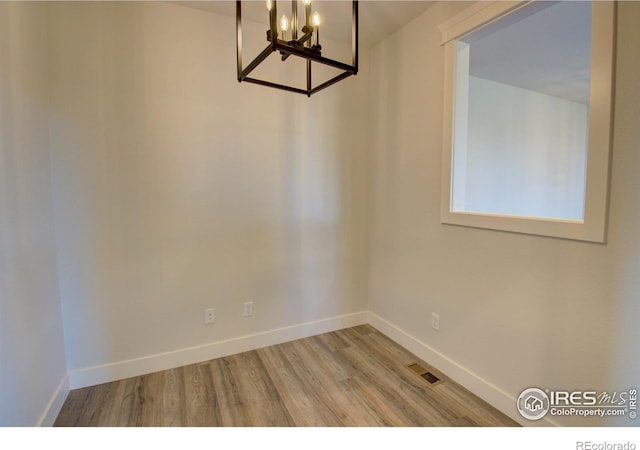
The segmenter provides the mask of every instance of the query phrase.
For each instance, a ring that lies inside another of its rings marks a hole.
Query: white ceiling
[[[359,1],[359,41],[361,46],[366,47],[376,44],[405,25],[432,6],[436,2],[428,1],[406,1],[400,0],[378,1],[365,1]],[[313,11],[318,11],[324,19],[321,28],[322,36],[341,42],[351,42],[351,1],[339,0],[327,1],[313,0]],[[236,9],[236,1],[180,1],[182,5],[224,15],[235,17]],[[265,1],[261,0],[242,2],[242,13],[243,19],[266,24],[268,20]],[[278,1],[278,16],[285,14],[290,15],[290,0]],[[302,12],[302,1],[298,1],[299,8]]]
[[[589,100],[591,49],[591,2],[573,1],[557,2],[542,2],[537,6],[538,11],[532,15],[525,14],[518,20],[505,27],[496,22],[495,27],[489,26],[470,36],[471,45],[470,58],[470,73],[478,77],[503,83],[582,103],[588,104]]]

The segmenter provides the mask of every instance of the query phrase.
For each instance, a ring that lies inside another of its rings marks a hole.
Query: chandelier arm
[[[308,93],[309,96],[318,92],[344,79],[350,76],[355,75],[355,73],[350,71],[345,71],[345,72],[325,82],[310,90],[309,95]]]
[[[236,32],[237,54],[237,74],[238,80],[240,83],[243,69],[242,68],[242,31],[241,8],[241,0],[236,0]]]
[[[310,93],[302,89],[297,88],[275,83],[270,82],[253,78],[245,78],[243,81],[260,85],[279,89],[287,91],[301,94],[309,96]]]
[[[245,81],[247,76],[274,51],[271,45],[269,45],[243,70],[239,76],[239,81]]]
[[[358,0],[353,0],[352,13],[352,63],[355,68],[356,75],[358,70],[359,36],[359,21],[358,4]]]
[[[296,45],[300,47],[305,48],[304,46],[305,42],[309,40],[312,36],[312,33],[307,33],[299,39],[294,41],[282,41],[289,44]],[[281,60],[284,61],[288,59],[291,54],[292,53],[289,53],[281,52],[282,55]]]
[[[283,41],[277,41],[277,50],[285,53],[289,53],[320,63],[354,74],[357,72],[357,68],[339,61],[320,56],[319,52],[315,52],[310,49],[304,48],[300,48]]]
[[[296,41],[298,45],[303,46],[307,41],[311,39],[313,33],[311,30],[310,32],[306,32],[301,38]]]

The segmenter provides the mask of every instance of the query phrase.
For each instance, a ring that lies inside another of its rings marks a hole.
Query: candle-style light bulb
[[[312,22],[314,27],[315,41],[315,45],[319,46],[319,28],[320,22],[321,22],[319,13],[316,11],[315,13],[314,11],[312,18]]]
[[[286,15],[283,15],[281,18],[280,24],[283,37],[283,41],[287,39],[287,32],[289,27],[289,23],[288,19]]]
[[[309,27],[311,24],[310,25],[311,19],[311,0],[304,0],[305,20],[305,26]],[[307,44],[309,45],[312,43],[310,42]]]
[[[272,0],[266,0],[266,6],[269,12],[270,11],[272,10]]]

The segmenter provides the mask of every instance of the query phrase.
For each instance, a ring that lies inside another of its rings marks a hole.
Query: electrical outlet
[[[211,324],[215,322],[215,310],[214,308],[211,308],[204,310],[204,323],[207,324]]]
[[[253,302],[249,301],[250,302],[245,302],[243,305],[243,316],[245,317],[249,317],[253,315]]]
[[[438,314],[434,313],[432,313],[431,324],[433,330],[438,331],[440,330],[440,317]]]

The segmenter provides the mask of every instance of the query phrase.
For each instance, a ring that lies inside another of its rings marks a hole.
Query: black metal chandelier
[[[278,34],[277,13],[277,0],[266,0],[270,26],[266,34],[268,45],[250,64],[243,68],[242,57],[242,0],[236,0],[236,7],[237,65],[238,82],[243,81],[302,94],[310,96],[358,72],[358,0],[352,0],[352,61],[351,65],[322,56],[322,49],[319,38],[320,17],[317,12],[311,14],[311,0],[303,0],[305,11],[305,22],[301,30],[303,35],[298,38],[298,13],[297,0],[291,0],[291,21],[284,15],[280,22],[280,35]],[[300,57],[306,59],[306,89],[249,77],[252,72],[274,52],[280,52],[282,62],[286,60],[291,56]],[[316,86],[313,86],[312,73],[312,63],[323,64],[341,70],[340,74]],[[287,40],[289,28],[291,32],[291,39]]]

